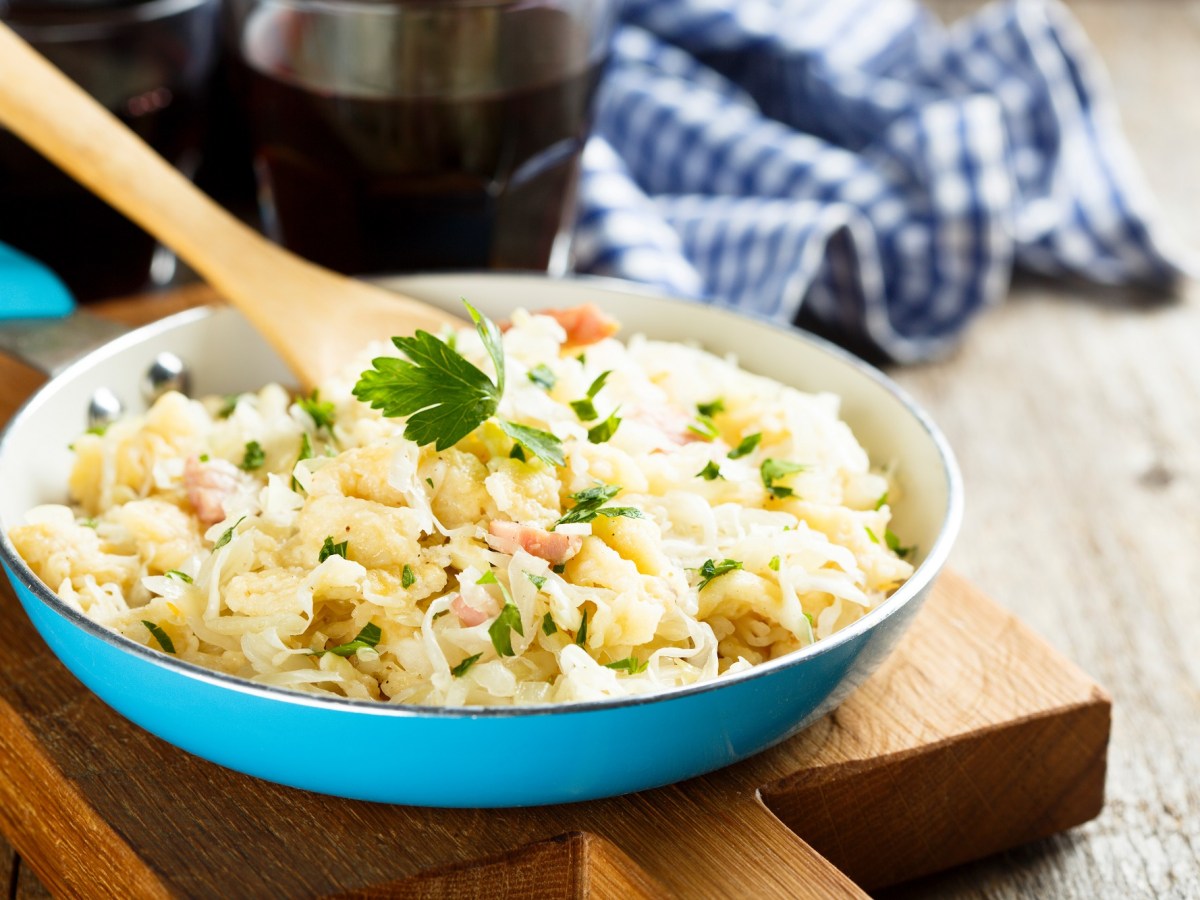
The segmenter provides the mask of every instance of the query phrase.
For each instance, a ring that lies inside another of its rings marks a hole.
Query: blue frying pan
[[[314,696],[266,686],[197,667],[112,633],[61,602],[19,558],[6,534],[37,503],[64,502],[71,455],[67,445],[87,426],[87,411],[102,390],[132,411],[143,407],[146,377],[167,352],[184,361],[196,395],[234,393],[290,378],[285,366],[235,311],[199,308],[117,337],[61,369],[15,416],[0,437],[0,560],[33,624],[59,658],[85,685],[131,721],[189,752],[266,780],[349,798],[445,807],[501,807],[558,803],[612,796],[678,781],[736,762],[785,739],[832,710],[875,669],[910,623],[948,555],[962,516],[960,475],[944,438],[923,412],[885,376],[826,342],[736,313],[648,293],[622,283],[597,279],[552,280],[532,275],[458,274],[394,279],[384,282],[412,296],[456,311],[463,295],[495,319],[517,307],[540,308],[593,302],[623,322],[625,333],[696,341],[713,351],[736,354],[745,367],[802,389],[833,391],[843,399],[843,414],[875,462],[896,462],[903,496],[895,505],[895,532],[919,548],[916,574],[880,607],[831,637],[746,672],[648,697],[523,708],[431,708]],[[36,347],[47,342],[29,339],[41,329],[68,335],[88,317],[76,314],[55,324],[21,325],[24,340],[16,341],[0,321],[0,346]],[[21,314],[62,315],[61,297],[48,307],[25,303]]]

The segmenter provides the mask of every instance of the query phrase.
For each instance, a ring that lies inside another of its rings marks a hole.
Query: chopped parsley
[[[780,568],[781,560],[779,555],[775,555],[777,556],[773,556],[769,562],[769,568],[773,571],[779,572]]]
[[[490,570],[477,580],[476,584],[496,584],[500,589],[505,599],[505,605],[488,630],[494,647],[500,656],[515,656],[511,641],[511,632],[515,630],[518,635],[524,636],[523,626],[519,610],[513,602],[508,589],[496,579],[494,572]]]
[[[543,616],[542,625],[542,630],[544,634],[548,636],[556,633],[558,629],[552,618],[552,614],[548,612]]]
[[[206,452],[198,457],[199,462],[204,463],[210,461],[210,456]]]
[[[697,416],[695,421],[687,426],[688,430],[708,441],[715,440],[719,435],[719,431],[713,419],[707,415],[701,414]]]
[[[574,358],[579,362],[581,366],[586,365],[586,352],[581,352]]]
[[[710,584],[715,578],[743,568],[742,562],[730,559],[726,559],[718,563],[711,559],[707,559],[701,566],[699,570],[701,580],[697,587],[698,591],[702,590]]]
[[[712,401],[705,403],[698,403],[696,407],[699,415],[710,419],[719,413],[725,411],[725,406],[723,398],[718,397]]]
[[[532,584],[539,590],[544,586],[547,580],[546,576],[536,574],[526,571],[525,574]]]
[[[213,550],[214,553],[228,544],[233,539],[236,527],[247,517],[243,516],[236,522],[222,533],[214,545]]]
[[[360,649],[374,649],[380,641],[382,635],[380,627],[372,623],[367,623],[352,641],[337,646],[326,650],[310,651],[311,655],[319,656],[330,653],[346,658],[354,654]]]
[[[435,489],[435,485],[431,477],[427,477],[425,480],[427,484],[430,489]]]
[[[546,431],[504,420],[498,420],[498,424],[502,431],[522,447],[550,465],[559,466],[565,465],[565,457],[561,441],[554,435]]]
[[[563,574],[565,571],[565,563],[563,564],[557,564],[552,566],[552,571],[556,574]]]
[[[899,539],[889,528],[885,532],[885,542],[887,547],[895,553],[902,559],[908,559],[906,558],[915,552],[916,548],[911,546],[907,547],[901,546]]]
[[[710,481],[718,479],[724,479],[719,467],[716,463],[710,460],[700,472],[696,473],[696,477],[700,477]]]
[[[482,652],[477,654],[467,657],[451,669],[451,674],[455,677],[461,677],[482,657]]]
[[[516,631],[518,635],[524,635],[519,609],[510,602],[505,604],[497,618],[488,629],[494,647],[500,656],[515,656],[511,643],[511,632]]]
[[[79,525],[83,527],[94,529],[98,528],[98,520],[94,518],[85,518],[79,521]]]
[[[98,424],[90,427],[86,430],[85,434],[100,436],[104,436],[109,426],[108,424]]]
[[[758,445],[762,439],[762,433],[754,433],[743,438],[736,448],[728,454],[730,459],[737,459],[749,455]]]
[[[231,394],[225,396],[222,405],[218,411],[217,416],[222,419],[226,419],[230,417],[235,410],[241,394]]]
[[[181,571],[173,569],[166,572],[165,576],[169,578],[173,578],[184,582],[188,584],[193,584],[194,582],[192,577]]]
[[[879,539],[871,528],[867,526],[864,526],[864,529],[871,542],[877,544],[879,543]]]
[[[776,484],[779,480],[788,476],[805,470],[807,466],[801,464],[767,458],[761,465],[760,470],[763,483],[769,493],[777,499],[794,495],[794,490],[790,487],[783,486]]]
[[[509,458],[515,459],[525,463],[526,459],[526,455],[520,443],[514,443],[512,448],[509,454]]]
[[[576,500],[576,505],[557,521],[552,528],[559,525],[590,522],[598,516],[640,518],[644,516],[640,509],[630,507],[614,507],[600,508],[622,490],[621,486],[601,484],[570,495],[571,499]]]
[[[312,445],[308,433],[304,431],[301,435],[299,453],[296,465],[305,460],[313,458]],[[298,491],[303,489],[293,473],[291,481],[291,487],[293,491]]]
[[[544,363],[540,363],[527,373],[528,379],[535,384],[547,391],[551,391],[557,383],[557,377],[553,371]]]
[[[327,536],[319,553],[318,564],[325,562],[330,556],[339,556],[345,560],[347,557],[348,541],[343,541],[335,544],[332,537]]]
[[[638,674],[644,671],[648,667],[648,662],[641,662],[634,655],[626,658],[612,662],[604,664],[607,668],[618,670],[623,670],[629,674]]]
[[[239,467],[246,471],[251,471],[262,467],[265,462],[265,454],[260,444],[256,441],[250,441],[245,444],[243,458]]]
[[[177,653],[173,643],[169,635],[159,626],[152,622],[147,620],[142,620],[142,624],[146,627],[164,651],[173,654]]]
[[[885,490],[881,496],[878,499],[874,507],[877,512],[879,510],[888,503],[889,495],[889,491]]]
[[[617,415],[618,410],[614,410],[607,419],[588,430],[587,434],[589,442],[598,444],[607,442],[614,436],[622,420]]]
[[[405,564],[402,571],[402,586],[406,589],[410,588],[416,583],[416,578],[411,565]]]
[[[597,377],[588,389],[584,399],[571,401],[570,405],[580,420],[586,422],[595,420],[598,416],[593,401],[598,392],[602,389],[612,370],[606,370]]]
[[[575,640],[575,644],[581,647],[585,645],[587,637],[588,614],[586,610],[583,613],[580,626],[577,632]]]
[[[319,391],[315,388],[309,396],[298,398],[297,403],[302,411],[308,414],[317,429],[324,429],[331,434],[336,417],[334,403],[330,401],[321,401],[319,397]]]

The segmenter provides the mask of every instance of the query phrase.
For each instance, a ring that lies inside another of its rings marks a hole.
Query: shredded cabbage
[[[79,439],[69,484],[72,506],[39,506],[12,533],[13,542],[35,572],[69,604],[132,640],[163,650],[145,621],[164,631],[179,658],[255,681],[307,692],[425,705],[544,704],[656,692],[740,671],[826,638],[880,604],[913,572],[887,527],[900,490],[889,470],[875,468],[839,415],[836,396],[803,394],[696,348],[635,337],[627,345],[607,337],[578,353],[555,318],[518,311],[503,339],[509,379],[498,415],[561,438],[567,463],[557,468],[519,450],[491,420],[442,453],[406,440],[403,420],[385,418],[353,398],[350,389],[378,347],[319,391],[337,414],[332,428],[322,428],[277,384],[230,400],[165,394],[145,413]],[[600,485],[621,488],[591,519],[554,527],[583,493]],[[453,336],[457,351],[488,372],[485,349],[473,330]],[[573,407],[604,372],[611,373],[593,398],[596,419],[582,422]],[[610,440],[593,443],[588,428],[614,414],[622,420]],[[803,467],[767,484],[760,467],[769,459]],[[263,465],[245,470],[249,441],[263,448]],[[527,375],[540,365],[554,373],[551,390]],[[724,563],[720,574],[699,590],[701,567]],[[762,440],[746,455],[729,454],[753,433]],[[703,421],[696,406],[716,411]]]

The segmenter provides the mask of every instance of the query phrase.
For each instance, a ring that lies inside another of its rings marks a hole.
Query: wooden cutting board
[[[5,583],[0,598],[0,828],[49,889],[65,895],[232,897],[350,896],[355,897],[850,897],[1046,836],[1094,818],[1102,806],[1111,701],[1102,689],[1014,618],[954,573],[946,573],[892,658],[837,711],[797,737],[744,763],[677,785],[606,801],[524,810],[435,810],[340,800],[262,782],[192,757],[124,721],[73,679],[38,638]],[[212,298],[198,288],[157,300],[106,305],[105,311],[133,322]],[[6,420],[40,379],[0,358],[0,421]],[[344,757],[330,764],[389,767],[387,748],[361,746],[347,733]],[[613,735],[615,765],[630,735]],[[552,779],[554,755],[571,750],[547,747],[547,777]],[[497,748],[480,748],[481,764],[495,758]],[[454,772],[429,772],[429,778],[454,778]]]

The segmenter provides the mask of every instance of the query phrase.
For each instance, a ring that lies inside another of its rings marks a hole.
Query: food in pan
[[[887,469],[874,468],[827,394],[808,394],[756,375],[694,346],[613,336],[617,325],[592,306],[534,314],[518,310],[505,333],[469,306],[475,328],[395,339],[386,356],[379,348],[312,393],[296,398],[276,384],[242,395],[195,400],[168,392],[147,411],[77,439],[68,506],[40,506],[10,532],[13,543],[38,576],[66,602],[120,634],[180,659],[265,684],[394,703],[451,706],[560,703],[657,692],[738,672],[828,637],[880,604],[913,572],[908,550],[888,526],[898,489]]]

